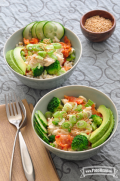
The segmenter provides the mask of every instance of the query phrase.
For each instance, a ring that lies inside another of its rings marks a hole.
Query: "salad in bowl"
[[[61,75],[65,73],[73,67],[75,58],[76,57],[75,53],[75,49],[72,46],[70,39],[69,40],[70,37],[64,36],[65,33],[65,29],[63,25],[57,22],[51,21],[41,21],[37,22],[33,22],[29,24],[24,28],[22,33],[23,37],[23,41],[18,43],[14,49],[7,51],[6,56],[6,58],[7,62],[12,69],[16,72],[20,74],[30,78],[45,79],[56,77]],[[64,37],[62,40],[63,35]]]
[[[35,114],[34,115],[33,125],[36,132],[40,137],[42,139],[48,144],[58,149],[66,151],[82,151],[97,147],[98,146],[105,142],[112,132],[112,131],[114,127],[114,119],[112,111],[104,105],[100,105],[96,110],[96,103],[89,99],[87,101],[86,97],[85,97],[81,95],[78,97],[64,95],[64,96],[61,100],[57,97],[53,97],[50,101],[47,106],[47,110],[45,114],[43,114],[40,110],[36,110]]]

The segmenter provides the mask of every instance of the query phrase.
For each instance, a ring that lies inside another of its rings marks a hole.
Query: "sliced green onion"
[[[51,118],[53,114],[51,113],[53,112],[47,111],[45,114],[46,119]]]
[[[85,106],[85,107],[89,107],[93,105],[95,103],[89,99],[86,105]]]
[[[71,61],[75,59],[75,54],[73,53],[69,55],[66,59],[67,61]]]
[[[92,129],[93,131],[97,129],[97,127],[96,123],[92,122],[91,127],[92,125]]]
[[[44,58],[39,55],[35,57],[38,59],[43,60],[43,59]]]
[[[56,111],[53,115],[54,118],[61,118],[61,114],[60,111]]]
[[[67,114],[66,111],[60,111],[61,115],[62,118],[66,118]]]
[[[68,103],[66,103],[63,108],[63,110],[67,112],[70,111],[71,111],[72,107],[72,105]]]
[[[53,60],[57,60],[58,59],[56,55],[53,53],[54,54],[49,54],[50,58],[55,59]]]
[[[89,124],[87,124],[86,129],[92,131],[92,126]]]
[[[35,51],[40,51],[41,50],[42,51],[43,50],[40,45],[41,44],[35,44],[32,46],[32,50]]]
[[[77,122],[76,125],[77,127],[82,129],[87,127],[87,122],[83,121],[85,120],[81,120]]]
[[[26,47],[27,50],[32,51],[38,51],[43,50],[41,46],[41,44],[28,44]]]
[[[27,50],[32,51],[33,49],[33,44],[28,44],[26,47]]]
[[[52,45],[53,45],[55,49],[60,49],[62,47],[60,43],[52,43]]]
[[[79,113],[77,113],[76,116],[77,120],[80,120],[84,118],[83,113],[81,112]]]
[[[71,127],[72,126],[70,122],[64,122],[63,124],[62,122],[62,127],[63,129],[67,129]]]
[[[21,56],[25,63],[26,59],[24,56],[23,56]]]
[[[25,52],[23,51],[21,51],[21,56],[25,56]]]
[[[26,70],[27,68],[27,71],[30,71],[31,67],[28,63]]]
[[[73,52],[71,55],[72,60],[73,59],[75,59],[75,54]]]
[[[52,49],[54,49],[54,46],[52,45],[49,45],[45,46],[46,51],[47,50]]]
[[[46,56],[47,52],[43,51],[39,51],[38,54],[39,55],[44,58]]]
[[[52,122],[54,125],[58,125],[58,124],[60,120],[59,118],[54,118]]]
[[[82,111],[81,107],[82,109],[82,105],[78,105],[76,109],[74,110],[77,111],[81,112]]]
[[[83,112],[83,116],[84,118],[88,118],[88,113],[87,112]]]
[[[28,51],[28,56],[31,56],[32,54],[32,52]]]
[[[53,50],[51,50],[47,52],[49,56],[50,55],[53,54],[55,52],[54,48]]]
[[[77,121],[76,115],[69,115],[69,121],[73,124],[75,124]]]
[[[54,113],[53,116],[55,118],[57,118],[62,119],[66,117],[67,115],[66,111],[58,111]]]
[[[59,76],[67,72],[63,69],[60,69],[57,74]]]

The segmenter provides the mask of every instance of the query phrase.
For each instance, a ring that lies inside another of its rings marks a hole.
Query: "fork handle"
[[[35,179],[34,169],[33,166],[31,158],[27,148],[26,144],[22,135],[20,131],[19,129],[19,140],[20,148],[22,163],[25,175],[28,181],[34,181]]]
[[[14,141],[12,153],[11,159],[10,170],[9,181],[13,180],[12,179],[12,169],[13,163],[13,159],[15,148],[16,141],[19,130],[17,130]]]

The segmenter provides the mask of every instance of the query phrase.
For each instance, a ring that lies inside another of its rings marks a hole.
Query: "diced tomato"
[[[65,58],[69,56],[69,52],[70,52],[72,48],[71,49],[71,44],[69,38],[68,40],[67,36],[64,37],[64,42],[60,42],[60,44],[61,44],[63,49],[62,52]]]
[[[30,39],[27,39],[23,38],[23,41],[25,45],[26,45],[30,43],[29,40]]]
[[[55,138],[56,142],[61,148],[66,150],[66,149],[71,147],[72,142],[73,138],[73,136],[67,135],[56,135]]]
[[[36,38],[32,38],[30,41],[31,44],[36,44],[40,41]]]
[[[95,108],[95,104],[94,104],[90,107],[92,107],[91,111],[92,109],[92,112],[93,115],[97,115],[101,117],[102,117],[102,114],[98,112]]]
[[[64,42],[71,47],[71,42],[70,41],[67,37],[66,35],[64,38]]]
[[[65,94],[64,98],[67,99],[68,99],[69,102],[76,102],[78,104],[82,104],[83,103],[83,99],[82,98],[78,98],[71,96],[66,96]]]
[[[66,57],[70,56],[69,55],[69,51],[70,53],[71,49],[66,49],[65,47],[62,51],[63,55]]]
[[[59,138],[60,136],[61,135],[56,135],[56,138]]]

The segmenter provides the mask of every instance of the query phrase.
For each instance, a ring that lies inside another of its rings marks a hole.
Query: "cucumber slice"
[[[36,113],[41,121],[44,127],[47,127],[48,123],[47,120],[41,111],[37,110]]]
[[[47,133],[47,129],[43,126],[42,122],[38,115],[38,114],[35,113],[35,117],[40,126],[40,130],[41,128],[42,132]]]
[[[48,21],[48,23],[47,21],[43,27],[43,32],[45,37],[52,39],[56,36],[59,40],[64,36],[65,29],[63,25],[57,22],[52,21]]]
[[[34,23],[31,30],[32,36],[33,38],[37,38],[36,31],[36,27],[38,23],[37,21],[36,23]]]
[[[31,40],[32,36],[31,30],[33,25],[35,25],[33,24],[37,22],[33,22],[29,24],[24,28],[23,32],[23,36],[26,40],[27,39]]]
[[[33,123],[33,124],[36,132],[40,138],[42,138],[45,142],[49,144],[49,139],[47,135],[48,134],[46,134],[43,132],[42,131],[39,123],[35,117]]]
[[[43,33],[43,28],[44,24],[48,21],[44,20],[46,21],[41,21],[37,23],[36,28],[36,34],[37,38],[41,40],[45,38],[44,34]]]

